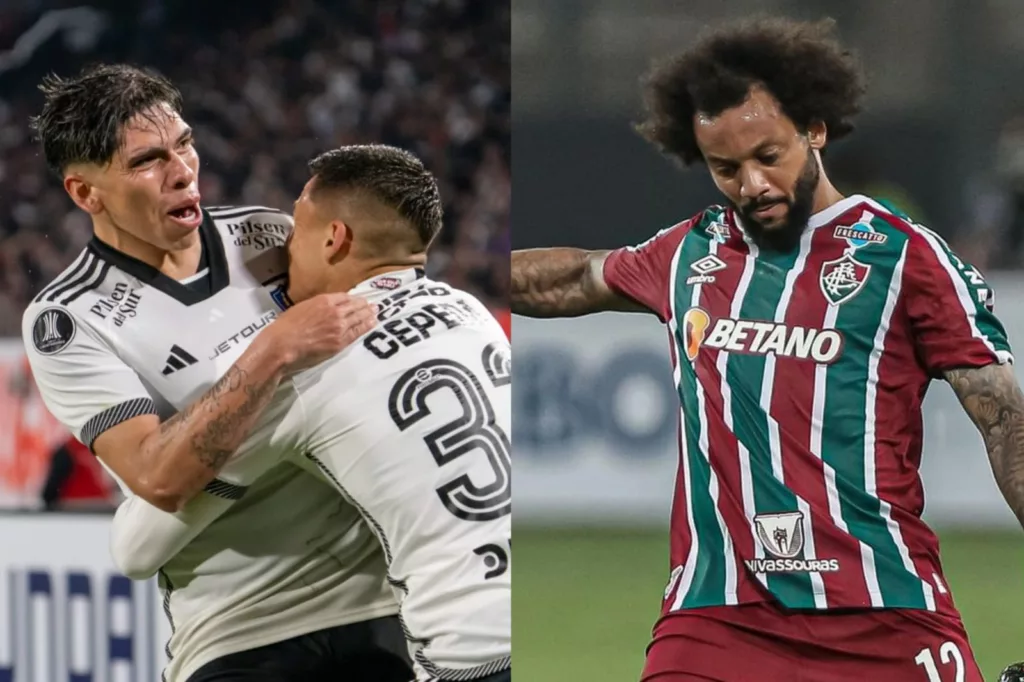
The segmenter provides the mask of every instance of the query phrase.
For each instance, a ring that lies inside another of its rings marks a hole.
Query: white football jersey
[[[166,419],[201,396],[225,373],[264,326],[273,321],[283,306],[287,266],[283,243],[292,226],[289,215],[259,206],[205,210],[202,227],[203,257],[198,275],[182,283],[94,239],[67,270],[41,292],[25,312],[22,332],[33,373],[48,408],[80,440],[90,447],[101,432],[143,413]],[[230,653],[247,650],[325,628],[397,613],[397,605],[385,578],[386,569],[378,541],[358,511],[321,480],[291,463],[282,463],[250,488],[215,480],[204,493],[238,500],[228,511],[194,539],[159,572],[165,609],[174,633],[167,649],[171,661],[164,676],[172,682],[182,681],[203,664]]]
[[[470,680],[511,668],[511,345],[498,323],[478,299],[410,270],[374,277],[351,291],[380,305],[379,326],[333,359],[293,377],[294,394],[280,393],[260,428],[286,453],[294,453],[312,471],[318,471],[361,511],[377,533],[387,558],[389,578],[399,599],[401,618],[420,679]],[[250,476],[258,474],[242,451],[223,471],[229,477],[247,467]]]

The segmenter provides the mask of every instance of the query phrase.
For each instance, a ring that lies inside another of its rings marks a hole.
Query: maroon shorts
[[[724,607],[711,607],[674,612],[662,617],[655,627],[653,640],[649,647],[641,682],[888,682],[984,682],[960,618],[915,610],[888,610],[832,612],[788,612],[773,602]]]

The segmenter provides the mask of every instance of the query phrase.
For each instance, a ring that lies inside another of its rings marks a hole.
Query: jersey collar
[[[203,253],[203,258],[210,270],[210,287],[208,292],[200,292],[169,277],[150,265],[117,250],[94,236],[87,246],[96,256],[150,286],[164,293],[184,305],[189,306],[203,301],[219,292],[229,284],[229,273],[222,240],[209,213],[204,208],[203,213],[204,218],[199,230]]]
[[[394,271],[379,275],[363,281],[350,290],[348,294],[361,296],[371,299],[379,295],[387,295],[393,291],[407,286],[417,280],[425,277],[425,271],[421,268],[410,268]]]
[[[807,228],[812,230],[821,227],[830,223],[844,213],[858,205],[870,201],[864,195],[854,194],[844,198],[832,205],[810,216],[807,224]],[[732,215],[736,225],[745,235],[746,230],[739,212],[731,208]]]
[[[858,194],[854,194],[844,198],[832,205],[819,212],[812,215],[808,221],[808,227],[812,229],[829,224],[841,215],[858,205],[866,202],[867,198]]]

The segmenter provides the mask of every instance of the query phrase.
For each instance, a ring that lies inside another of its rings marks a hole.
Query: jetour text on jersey
[[[239,345],[239,338],[245,339],[253,335],[277,317],[276,311],[269,311],[261,316],[257,321],[247,325],[236,333],[219,343],[214,348],[213,355],[208,359],[212,360],[227,352],[234,346]]]

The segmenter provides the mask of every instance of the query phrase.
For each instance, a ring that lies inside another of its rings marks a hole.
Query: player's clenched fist
[[[330,293],[319,295],[298,303],[284,312],[264,333],[275,350],[282,358],[288,371],[296,371],[312,367],[335,355],[371,329],[376,325],[376,306],[361,298],[342,293]]]

